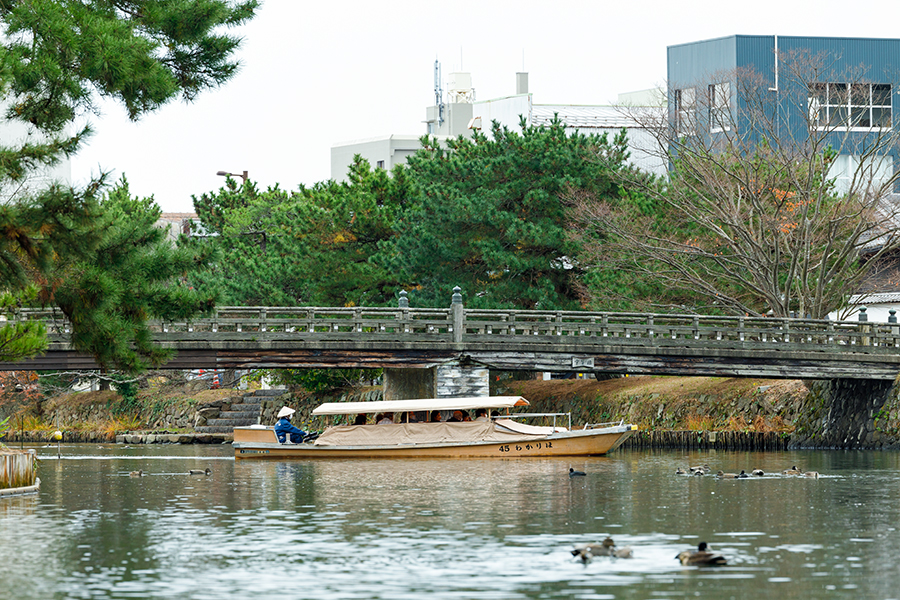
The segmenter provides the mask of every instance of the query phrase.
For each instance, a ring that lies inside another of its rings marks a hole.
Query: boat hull
[[[622,425],[602,429],[562,432],[536,438],[532,436],[498,442],[441,443],[367,446],[323,446],[312,444],[280,444],[274,438],[274,432],[270,429],[235,428],[233,445],[236,459],[327,458],[499,458],[503,459],[537,457],[602,455],[616,448],[630,436],[637,428],[631,425]]]

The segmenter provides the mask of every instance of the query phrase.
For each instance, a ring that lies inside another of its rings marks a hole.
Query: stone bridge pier
[[[818,448],[851,449],[876,448],[894,441],[877,430],[879,412],[896,391],[894,380],[847,379],[834,379],[819,381],[806,381],[810,394],[803,407],[805,415],[790,443],[790,448]]]
[[[430,368],[384,368],[384,400],[390,400],[484,396],[489,396],[489,368],[455,360]]]

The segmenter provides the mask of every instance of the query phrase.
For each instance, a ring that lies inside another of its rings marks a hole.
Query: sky
[[[440,61],[444,83],[452,71],[471,72],[476,101],[515,94],[515,73],[525,70],[535,104],[610,104],[622,93],[665,85],[667,46],[732,35],[788,35],[842,37],[900,37],[896,22],[900,9],[894,1],[875,0],[855,8],[844,1],[797,2],[789,0],[736,3],[703,0],[686,2],[650,0],[631,2],[553,0],[424,2],[416,0],[298,2],[294,0],[265,0],[254,21],[233,31],[245,40],[236,55],[242,66],[238,74],[222,87],[207,91],[191,104],[175,101],[133,123],[116,104],[102,103],[102,114],[89,117],[96,134],[71,164],[74,183],[83,183],[102,170],[127,177],[133,195],[152,196],[165,212],[192,212],[192,196],[215,191],[225,183],[217,171],[246,172],[261,189],[277,185],[288,191],[330,178],[330,149],[336,143],[396,134],[424,135],[425,109],[434,104],[434,62]]]

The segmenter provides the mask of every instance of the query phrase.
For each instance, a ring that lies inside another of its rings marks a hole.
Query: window
[[[675,127],[677,135],[695,135],[695,88],[685,88],[687,89],[675,90],[674,102],[675,106]]]
[[[708,91],[709,95],[709,128],[711,132],[718,132],[730,129],[730,84],[726,82],[709,85]]]
[[[892,125],[892,89],[890,84],[883,84],[826,82],[811,84],[809,96],[809,115],[811,125],[818,129],[833,128],[840,128],[866,130],[871,129],[889,129]]]
[[[385,161],[383,160],[378,160],[376,163],[376,168],[383,169],[385,168]]]

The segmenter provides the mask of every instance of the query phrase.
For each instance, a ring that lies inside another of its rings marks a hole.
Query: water
[[[875,452],[703,453],[622,451],[611,456],[586,459],[474,460],[233,461],[230,447],[65,445],[58,461],[55,448],[40,448],[40,495],[0,500],[0,599],[104,598],[435,598],[462,599],[575,598],[586,599],[653,598],[900,598],[900,502],[900,454]],[[793,465],[823,473],[819,480],[767,476],[760,479],[732,480],[674,475],[676,467],[705,463],[725,471],[758,468],[776,473]],[[634,548],[634,559],[596,558],[585,566],[569,553],[574,544],[601,541],[606,535]],[[682,567],[674,556],[704,540],[730,560],[725,568]],[[212,468],[210,477],[187,475],[189,468]],[[586,477],[568,478],[569,466],[588,472]],[[145,477],[128,476],[141,468]]]

